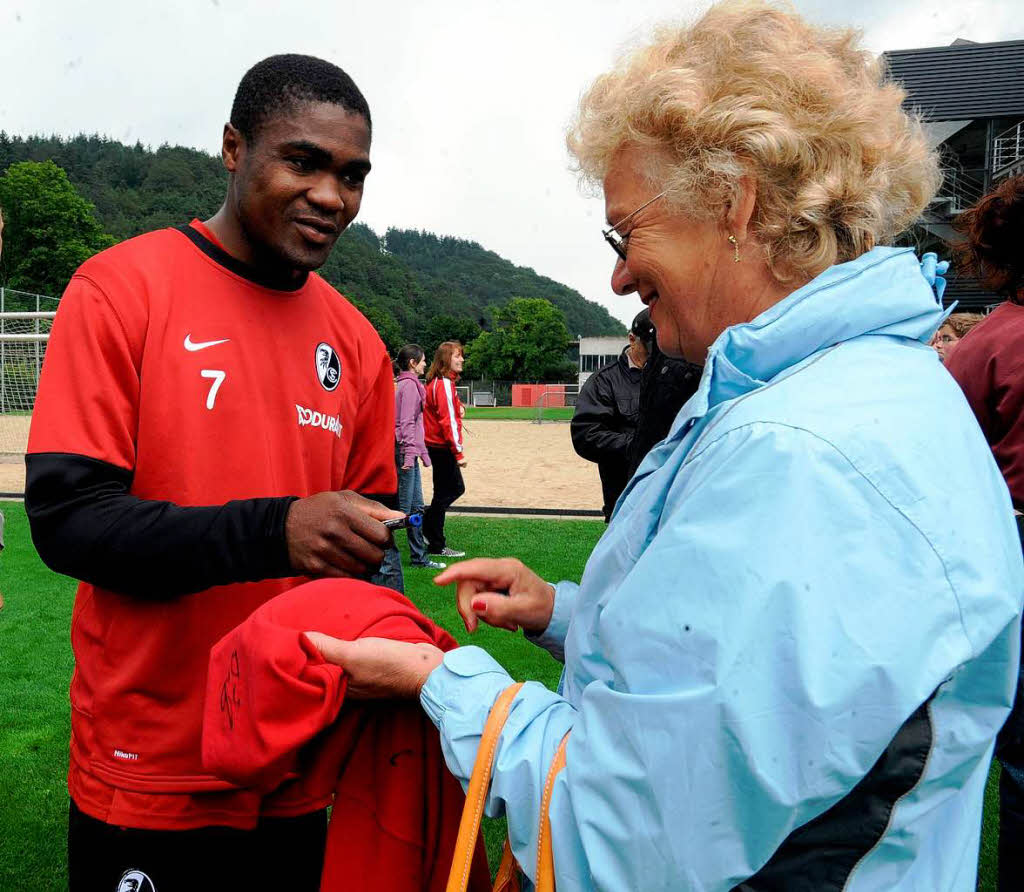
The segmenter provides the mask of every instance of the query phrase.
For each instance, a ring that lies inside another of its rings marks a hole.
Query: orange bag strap
[[[494,880],[493,892],[520,892],[518,864],[513,856],[508,838],[506,838],[500,864]]]
[[[569,731],[563,737],[550,766],[542,798],[538,836],[537,857],[537,879],[536,888],[537,892],[554,892],[555,884],[550,817],[550,805],[554,784],[558,774],[566,766],[566,751]]]
[[[550,818],[550,803],[554,785],[557,775],[566,765],[566,749],[569,736],[568,731],[561,741],[550,766],[542,797],[539,822],[537,856],[537,877],[536,892],[555,892],[555,883]],[[506,839],[502,860],[495,878],[494,892],[519,892],[518,866],[512,853],[509,841]]]
[[[485,725],[467,792],[446,892],[466,892],[473,857],[490,781],[495,753],[500,735],[508,716],[514,699],[523,685],[519,683],[510,686],[501,693],[493,705]]]

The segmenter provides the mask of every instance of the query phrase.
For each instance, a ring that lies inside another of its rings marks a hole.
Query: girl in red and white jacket
[[[464,452],[462,425],[463,408],[455,386],[464,365],[463,347],[458,341],[448,341],[439,345],[427,375],[426,394],[423,413],[425,441],[430,458],[433,474],[433,494],[431,504],[426,510],[422,529],[431,554],[452,558],[465,556],[465,552],[450,548],[443,533],[447,509],[466,491],[461,470],[467,463]]]

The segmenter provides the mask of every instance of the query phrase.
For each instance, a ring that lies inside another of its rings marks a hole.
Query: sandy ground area
[[[24,451],[27,446],[30,417],[26,415],[12,416],[0,416],[0,492],[19,493],[24,492]]]
[[[23,493],[25,477],[24,460],[22,456],[15,456],[1,455],[0,460],[0,492],[7,493]]]
[[[591,509],[601,509],[600,483],[596,466],[579,458],[572,449],[567,421],[538,424],[527,421],[492,421],[475,419],[468,423],[465,433],[465,448],[469,465],[463,472],[467,490],[460,503],[468,506]],[[0,454],[0,492],[24,492],[24,462],[22,454],[6,454],[10,450],[24,450],[27,440],[29,421],[28,416],[2,416],[0,420],[0,446],[5,454]],[[430,501],[431,473],[427,468],[423,475],[425,498]]]
[[[554,422],[538,424],[527,421],[493,421],[473,419],[465,432],[465,449],[468,465],[463,471],[466,493],[457,505],[548,508],[600,509],[602,500],[597,466],[580,458],[572,449],[568,422]],[[425,499],[429,502],[430,472],[427,468],[423,474]]]

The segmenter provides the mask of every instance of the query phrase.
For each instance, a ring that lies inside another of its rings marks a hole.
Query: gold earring
[[[730,234],[727,240],[733,245],[735,253],[734,256],[734,262],[739,263],[740,259],[737,239],[735,236]]]

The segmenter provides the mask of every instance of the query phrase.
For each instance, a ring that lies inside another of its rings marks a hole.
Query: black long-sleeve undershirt
[[[216,585],[292,576],[285,534],[285,519],[295,496],[235,500],[219,506],[183,507],[168,501],[146,500],[130,494],[132,472],[89,457],[62,453],[28,454],[25,504],[36,549],[50,569],[107,589],[148,599],[168,598],[198,592]]]

